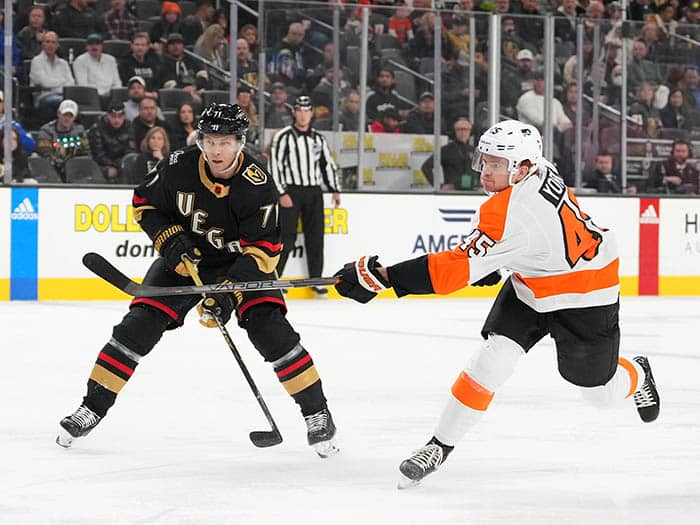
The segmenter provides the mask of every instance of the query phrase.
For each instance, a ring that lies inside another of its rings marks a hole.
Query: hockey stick
[[[259,291],[333,285],[338,281],[334,278],[321,278],[286,280],[270,280],[235,282],[189,286],[152,286],[136,283],[130,279],[99,254],[91,253],[84,254],[82,262],[88,269],[106,281],[127,294],[136,297],[148,297],[182,295],[192,295],[208,293],[225,293],[237,291]]]
[[[257,447],[261,448],[274,446],[282,443],[283,439],[281,434],[260,392],[250,374],[228,331],[219,316],[212,312],[210,313],[216,322],[219,329],[236,360],[251,389],[271,427],[271,431],[253,431],[249,433],[249,437],[252,443]],[[189,258],[183,256],[182,259],[196,285],[201,286],[203,285],[196,267]]]

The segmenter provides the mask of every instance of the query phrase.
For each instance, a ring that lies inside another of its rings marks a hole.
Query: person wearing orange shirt
[[[382,267],[374,255],[347,264],[336,274],[338,294],[364,303],[391,286],[399,297],[409,294],[448,294],[465,287],[498,284],[503,269],[512,272],[500,290],[481,331],[482,347],[458,375],[431,439],[399,465],[402,476],[399,488],[415,485],[440,467],[459,441],[484,415],[496,392],[513,373],[519,360],[539,341],[549,334],[555,342],[559,372],[566,381],[578,386],[587,401],[604,407],[631,397],[644,423],[657,419],[661,402],[647,357],[626,358],[619,355],[619,259],[614,233],[598,224],[582,210],[573,192],[566,186],[552,164],[542,157],[542,140],[536,127],[512,119],[494,125],[482,135],[473,159],[473,168],[480,173],[481,184],[490,197],[482,204],[472,223],[477,225],[457,248]]]

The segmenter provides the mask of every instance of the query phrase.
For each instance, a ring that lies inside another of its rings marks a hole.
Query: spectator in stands
[[[700,126],[700,122],[697,117],[696,111],[684,105],[683,89],[676,88],[671,91],[667,105],[660,111],[660,117],[664,128],[677,129],[683,129],[688,130],[694,127]]]
[[[685,15],[679,21],[679,25],[677,29],[678,34],[686,36],[695,40],[700,40],[700,0],[694,0],[690,2],[685,11]]]
[[[157,93],[161,64],[161,60],[157,53],[150,48],[150,40],[147,32],[139,32],[134,34],[131,40],[131,54],[121,59],[118,64],[120,77],[124,84],[134,77],[139,77],[145,81],[146,94],[149,96],[157,97]],[[136,111],[133,112],[135,117]]]
[[[604,36],[609,30],[611,26],[607,20],[604,20],[606,8],[600,0],[591,0],[585,8],[585,17],[583,22],[584,26],[584,36],[593,42],[595,27],[598,26],[600,33],[600,38],[599,42],[601,43]]]
[[[224,35],[224,30],[219,24],[210,24],[197,40],[194,49],[194,53],[200,56],[213,64],[219,68],[225,70],[229,70],[229,46],[226,41]]]
[[[30,8],[28,15],[28,25],[22,28],[17,34],[16,39],[20,49],[20,56],[22,60],[30,60],[39,54],[42,50],[41,45],[44,36],[47,30],[46,25],[46,14],[44,6],[39,5],[35,5]]]
[[[24,152],[30,154],[34,152],[36,148],[36,144],[34,138],[24,129],[20,123],[15,120],[13,114],[12,126],[16,130]],[[0,90],[0,130],[2,130],[4,126],[4,114],[5,110],[4,97],[4,92]]]
[[[369,131],[373,133],[400,133],[399,125],[400,123],[400,117],[396,108],[390,104],[386,104],[380,107],[379,116],[369,127]]]
[[[132,121],[130,131],[132,145],[130,146],[134,151],[138,148],[146,134],[151,128],[158,127],[164,128],[168,132],[169,128],[165,120],[158,118],[158,107],[155,99],[151,97],[144,97],[139,104],[139,116]]]
[[[516,107],[520,120],[526,123],[533,125],[542,131],[544,125],[544,106],[545,102],[544,95],[545,86],[544,79],[544,71],[538,70],[533,73],[533,89],[526,92],[519,98]],[[550,105],[552,124],[560,133],[572,128],[572,123],[566,115],[560,101],[555,98],[551,100]]]
[[[584,10],[578,6],[576,0],[562,0],[562,4],[559,6],[554,14],[557,18],[555,20],[555,37],[561,42],[576,42],[576,18],[584,15]]]
[[[103,52],[103,43],[101,35],[97,33],[91,33],[86,40],[86,52],[78,56],[73,63],[73,69],[77,85],[95,87],[102,98],[107,102],[110,96],[111,89],[122,87],[122,83],[117,66],[116,60],[113,56]]]
[[[628,6],[629,18],[635,21],[643,21],[655,14],[655,3],[650,0],[632,0]]]
[[[389,104],[400,110],[407,110],[410,106],[398,97],[394,89],[396,81],[394,71],[387,68],[381,68],[378,72],[375,89],[370,92],[367,99],[366,104],[367,120],[371,122],[378,118],[379,106],[383,106]]]
[[[11,146],[12,156],[12,183],[24,183],[35,184],[39,182],[31,178],[31,174],[29,168],[28,156],[24,149],[21,141],[16,130],[13,125],[12,130]],[[0,181],[4,174],[4,146],[0,150]],[[4,144],[4,128],[0,133],[0,144]]]
[[[445,117],[449,116],[450,121],[456,116],[464,112],[464,108],[468,107],[470,94],[469,89],[469,74],[468,67],[463,65],[457,60],[457,56],[452,56],[442,67],[442,112]],[[482,90],[485,90],[487,80],[484,75],[475,75],[475,100],[478,98]]]
[[[434,52],[435,46],[434,42],[435,24],[436,16],[433,11],[426,11],[422,17],[420,25],[415,31],[414,38],[409,41],[409,49],[413,58],[434,57]],[[442,45],[441,49],[443,58],[451,57],[454,52],[452,44],[450,40],[447,36],[447,31],[443,29],[441,36]]]
[[[168,134],[172,150],[177,150],[186,147],[188,139],[196,130],[197,123],[193,106],[189,102],[184,102],[177,108],[177,117],[176,122],[172,125]]]
[[[589,39],[585,37],[583,44],[583,72],[584,86],[590,80],[590,76],[592,72],[593,60],[593,42]],[[563,69],[563,79],[565,84],[573,84],[577,79],[577,54],[573,54],[565,63]]]
[[[183,29],[182,33],[185,39],[186,45],[193,45],[206,30],[213,21],[215,10],[214,6],[210,0],[198,0],[196,9],[194,14],[187,16],[183,22]]]
[[[158,163],[168,157],[170,150],[170,145],[168,135],[164,128],[156,126],[148,130],[141,142],[139,149],[140,153],[135,162],[131,183],[135,184],[139,184],[143,183],[148,173],[155,168]]]
[[[342,68],[335,69],[331,66],[326,69],[323,77],[314,88],[311,93],[312,102],[315,107],[324,106],[332,113],[335,109],[332,103],[333,99],[334,81],[334,76],[338,74],[339,96],[351,87],[344,77],[344,72]]]
[[[659,110],[654,105],[654,99],[656,87],[649,82],[642,82],[637,89],[637,101],[629,107],[629,116],[638,115],[641,120],[641,124],[648,137],[656,137],[659,133],[661,125],[661,118]]]
[[[407,44],[408,41],[413,38],[413,28],[409,16],[412,9],[403,1],[399,3],[399,4],[393,15],[389,20],[388,32],[397,39],[400,44]]]
[[[100,167],[107,182],[112,183],[128,183],[128,175],[121,173],[121,163],[125,155],[132,152],[130,140],[130,127],[125,117],[125,112],[123,106],[116,104],[110,107],[108,112],[99,119],[88,131],[88,137],[93,158]]]
[[[286,36],[282,39],[282,43],[273,55],[271,64],[273,80],[281,82],[287,86],[291,86],[300,90],[306,86],[305,48],[304,43],[305,29],[301,23],[295,22],[290,25]]]
[[[30,85],[39,88],[35,101],[41,117],[44,121],[54,115],[63,97],[62,92],[64,87],[75,85],[73,74],[67,61],[57,56],[58,42],[58,36],[55,32],[49,31],[44,34],[42,41],[42,52],[32,59],[30,70]]]
[[[90,156],[91,152],[84,127],[74,121],[78,114],[78,105],[74,100],[66,99],[60,103],[57,112],[57,118],[42,126],[39,131],[37,143],[37,153],[48,160],[56,170],[62,180],[66,182],[65,165],[66,161],[76,156]]]
[[[514,64],[517,60],[517,56],[520,51],[531,47],[535,48],[518,34],[518,30],[514,16],[507,15],[502,17],[501,22],[501,44],[502,56],[509,62]]]
[[[657,165],[656,169],[650,173],[647,183],[647,190],[651,192],[673,194],[698,194],[698,186],[700,179],[700,173],[690,160],[690,144],[684,140],[675,140],[672,146],[671,156],[665,161]]]
[[[70,0],[67,4],[59,10],[53,19],[53,26],[61,37],[85,38],[92,33],[106,33],[106,28],[102,21],[96,15],[93,9],[89,7],[89,0]]]
[[[360,99],[359,91],[352,89],[344,96],[341,102],[341,112],[339,116],[340,131],[359,131]]]
[[[148,96],[156,100],[156,98],[146,92],[146,82],[141,76],[133,76],[127,82],[128,93],[127,91],[128,99],[124,104],[125,113],[127,121],[131,122],[139,115],[139,106],[141,101],[144,97]],[[157,110],[157,117],[163,121],[164,117],[159,107]]]
[[[270,103],[266,108],[266,127],[274,129],[279,129],[291,125],[293,121],[292,108],[287,102],[287,95],[284,84],[280,83],[274,83],[271,88],[270,97]]]
[[[632,49],[632,59],[628,66],[628,89],[631,91],[637,90],[640,85],[644,82],[650,82],[658,85],[663,83],[663,78],[657,64],[647,59],[648,51],[647,43],[643,39],[638,39],[634,41]]]
[[[531,90],[533,86],[533,73],[535,58],[533,53],[528,49],[521,49],[516,56],[517,66],[515,71],[504,69],[503,81],[501,84],[501,103],[503,107],[502,111],[510,116],[514,116],[514,109],[521,95],[527,91]]]
[[[258,71],[258,62],[251,57],[249,45],[247,40],[243,38],[239,38],[236,43],[237,64],[238,78],[244,80],[252,85],[257,85]]]
[[[622,193],[622,184],[620,174],[613,171],[613,157],[609,152],[602,151],[597,154],[595,164],[595,170],[584,175],[584,187],[589,188],[596,189],[598,193]]]
[[[127,0],[111,0],[111,6],[113,7],[104,14],[104,23],[110,39],[132,41],[133,37],[137,31],[137,20],[126,8]]]
[[[245,24],[239,32],[239,36],[247,41],[251,55],[252,56],[257,56],[259,44],[258,39],[258,32],[256,26],[249,24]]]
[[[209,87],[209,80],[207,71],[194,59],[184,53],[184,41],[182,35],[175,33],[168,35],[167,44],[167,52],[164,56],[161,71],[161,85],[165,88],[176,88],[183,89],[189,93],[196,103],[201,104],[201,91]]]
[[[472,37],[469,33],[469,27],[467,18],[460,16],[453,18],[451,29],[447,32],[447,36],[454,50],[457,54],[459,59],[463,62],[469,60],[470,46]]]
[[[578,95],[578,88],[576,82],[569,83],[564,89],[564,99],[562,105],[565,115],[574,125],[577,120],[577,115],[576,110]],[[583,106],[583,115],[582,126],[587,127],[590,123],[592,117],[585,103]]]
[[[678,23],[676,19],[676,7],[671,3],[667,1],[662,1],[656,8],[657,12],[654,18],[654,20],[660,32],[660,38],[667,40],[669,39],[671,34],[676,33],[676,30]]]
[[[19,67],[20,63],[20,49],[16,39],[14,33],[11,35],[12,55],[12,65],[15,69]],[[0,8],[0,37],[3,44],[5,40],[4,25],[4,9]],[[0,55],[0,68],[5,68],[4,48],[3,46],[3,51]]]
[[[237,103],[247,116],[250,123],[246,137],[246,144],[253,145],[257,144],[258,140],[259,122],[256,107],[252,99],[251,89],[247,86],[243,85],[237,89]]]
[[[176,33],[182,36],[183,26],[181,19],[182,12],[180,6],[176,2],[168,1],[163,1],[161,9],[161,20],[152,27],[149,33],[150,40],[155,51],[159,53],[163,50],[163,41],[167,39],[170,34]]]
[[[472,190],[479,186],[479,174],[472,170],[472,158],[474,149],[470,142],[472,124],[466,117],[458,117],[453,126],[454,134],[454,139],[440,149],[441,164],[443,172],[443,182],[440,187],[441,191]],[[422,164],[421,169],[432,186],[433,183],[434,157],[433,154]]]
[[[224,30],[224,37],[229,44],[231,40],[230,29],[230,23],[229,14],[230,10],[226,7],[223,7],[216,10],[213,17],[212,22],[220,25]]]
[[[310,90],[314,89],[325,75],[328,69],[334,67],[334,55],[335,47],[333,42],[331,41],[324,44],[321,60],[308,76],[307,85]],[[341,65],[342,78],[351,84],[354,74],[349,68]]]
[[[682,79],[678,83],[678,87],[683,91],[684,105],[691,109],[700,108],[700,76],[698,72],[697,66],[690,66],[685,68]]]
[[[517,33],[523,40],[536,49],[538,49],[544,38],[544,20],[542,11],[538,0],[522,0],[521,5],[520,14],[528,16],[519,17],[516,21],[517,29]]]
[[[418,107],[413,110],[409,113],[405,123],[401,127],[402,133],[421,134],[434,134],[434,114],[435,110],[434,97],[431,92],[426,91],[421,94],[418,101]]]

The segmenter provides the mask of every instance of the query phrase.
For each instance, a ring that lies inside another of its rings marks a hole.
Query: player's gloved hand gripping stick
[[[205,307],[206,315],[210,316],[218,327],[238,364],[271,427],[271,431],[254,431],[250,432],[249,437],[252,443],[258,447],[270,447],[281,443],[283,439],[281,434],[260,392],[252,378],[240,354],[235,346],[215,305],[209,307]],[[182,255],[182,261],[188,272],[197,286],[203,286],[196,265],[186,255]],[[204,296],[203,301],[212,301],[217,302],[213,298]],[[228,316],[230,319],[230,311]]]

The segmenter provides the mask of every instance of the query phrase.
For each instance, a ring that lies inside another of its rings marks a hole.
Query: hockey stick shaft
[[[247,368],[229,333],[218,314],[211,312],[220,332],[237,362],[245,378],[268,422],[272,428],[270,432],[250,432],[250,438],[254,445],[260,447],[264,447],[273,446],[282,442],[282,436],[257,386]],[[187,257],[183,257],[183,261],[196,285],[201,286],[203,285],[196,266]]]
[[[83,263],[88,269],[101,278],[127,294],[136,297],[147,297],[228,293],[238,291],[262,291],[321,286],[330,286],[336,284],[337,278],[319,278],[288,280],[267,280],[194,285],[195,286],[152,286],[140,284],[130,279],[98,253],[86,253],[83,258]]]

